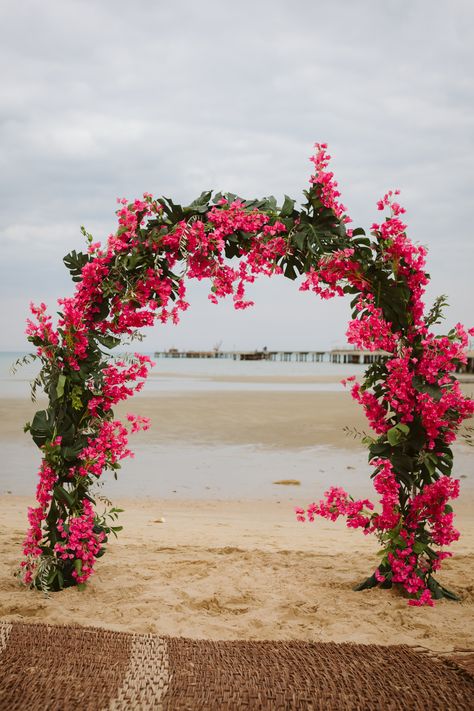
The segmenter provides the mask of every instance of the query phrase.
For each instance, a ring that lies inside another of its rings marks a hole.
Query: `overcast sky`
[[[426,301],[441,293],[449,294],[448,326],[459,320],[474,325],[472,206],[473,176],[473,36],[474,4],[471,0],[428,1],[420,0],[308,0],[165,2],[157,0],[47,0],[10,3],[2,0],[0,26],[2,63],[0,181],[1,301],[0,350],[27,350],[23,331],[29,300],[48,302],[54,313],[55,299],[72,290],[61,257],[72,249],[82,249],[81,223],[101,241],[115,228],[116,196],[137,197],[145,191],[187,202],[205,189],[229,190],[246,197],[288,194],[299,200],[312,168],[308,159],[315,141],[328,141],[345,202],[356,226],[368,227],[377,216],[375,202],[388,188],[401,188],[411,238],[429,247],[428,268],[433,278]],[[143,351],[172,346],[206,348],[222,341],[223,348],[326,348],[343,343],[349,310],[345,301],[321,302],[284,278],[262,279],[250,290],[257,306],[244,312],[234,312],[230,303],[216,307],[207,302],[205,285],[196,285],[190,292],[191,307],[177,328],[157,326],[150,331]]]

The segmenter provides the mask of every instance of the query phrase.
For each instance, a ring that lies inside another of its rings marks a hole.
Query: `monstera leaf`
[[[35,443],[38,447],[42,447],[46,442],[52,439],[54,428],[54,420],[52,412],[48,410],[41,410],[36,412],[30,427],[30,432]]]
[[[63,258],[63,261],[68,270],[70,271],[73,281],[76,282],[80,281],[82,277],[82,269],[90,260],[90,256],[86,254],[73,250]]]

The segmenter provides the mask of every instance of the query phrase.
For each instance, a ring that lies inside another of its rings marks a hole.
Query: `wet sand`
[[[347,448],[361,447],[359,440],[346,435],[343,428],[346,426],[367,432],[371,432],[361,409],[346,392],[277,392],[230,391],[216,392],[203,391],[198,393],[171,393],[139,396],[116,408],[116,414],[123,418],[128,411],[152,418],[152,426],[150,430],[135,437],[133,441],[155,443],[170,441],[184,441],[208,444],[246,444],[282,448],[306,447],[321,444]],[[0,400],[0,439],[5,438],[9,441],[24,441],[23,424],[32,418],[36,410],[46,406],[46,401],[39,401],[36,406],[24,399],[9,398]]]
[[[151,430],[134,436],[136,443],[191,442],[205,444],[255,445],[283,449],[291,449],[321,445],[347,449],[364,449],[359,437],[347,434],[347,429],[358,432],[372,434],[362,409],[351,397],[349,391],[280,391],[271,389],[263,391],[245,390],[245,382],[266,382],[270,384],[300,382],[309,383],[308,376],[281,377],[273,376],[247,376],[245,381],[241,376],[218,376],[214,381],[242,382],[242,390],[204,390],[196,392],[176,391],[139,395],[115,408],[117,416],[123,418],[128,411],[151,418]],[[36,405],[25,398],[0,398],[0,440],[24,442],[27,437],[23,432],[23,424],[32,418],[36,410],[46,406],[46,401],[39,399]],[[338,382],[339,376],[311,376],[311,382]],[[462,387],[465,394],[473,396],[473,386],[465,383]]]

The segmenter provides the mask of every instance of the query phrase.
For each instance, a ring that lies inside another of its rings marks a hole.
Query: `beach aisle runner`
[[[467,670],[451,661],[435,658],[405,646],[385,646],[326,643],[229,641],[217,642],[114,632],[102,629],[0,622],[0,709],[38,711],[82,711],[150,709],[179,711],[256,709],[272,711],[303,710],[383,710],[472,709],[474,678]]]

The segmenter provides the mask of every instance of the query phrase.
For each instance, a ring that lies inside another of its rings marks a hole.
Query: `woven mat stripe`
[[[162,711],[162,699],[168,688],[169,672],[167,645],[162,638],[155,636],[134,635],[129,665],[121,686],[115,699],[112,700],[108,707],[108,711],[127,711],[131,709],[136,709],[142,711]]]
[[[10,633],[12,628],[12,624],[10,623],[0,621],[0,656],[6,647]]]
[[[457,711],[473,709],[474,678],[453,664],[420,654],[405,646],[388,647],[349,644],[289,642],[217,642],[171,638],[167,640],[171,682],[163,701],[163,711],[182,710],[196,711],[200,709],[225,711],[251,709],[282,711],[289,709],[332,711],[352,711],[359,709],[366,711],[387,711],[439,709]]]

